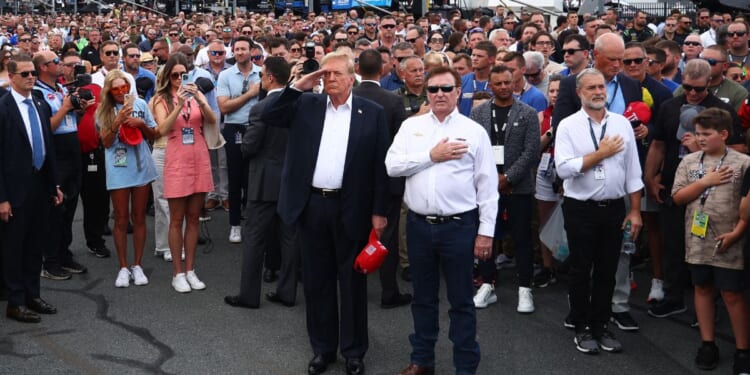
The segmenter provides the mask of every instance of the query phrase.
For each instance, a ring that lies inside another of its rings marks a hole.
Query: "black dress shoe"
[[[269,283],[276,281],[278,278],[277,272],[273,270],[267,269],[266,269],[263,274],[263,278],[264,282]]]
[[[399,294],[394,298],[390,300],[381,300],[381,308],[386,309],[390,309],[402,306],[409,305],[412,300],[412,295],[407,293],[402,293],[404,294]]]
[[[405,267],[402,271],[401,273],[401,277],[404,281],[411,282],[412,280],[409,267]]]
[[[42,314],[56,314],[57,310],[54,306],[48,303],[40,298],[35,298],[27,301],[27,307],[31,310],[37,313]]]
[[[287,307],[291,307],[295,306],[295,302],[290,302],[282,300],[275,292],[267,292],[265,296],[266,300],[273,303],[280,304]]]
[[[229,305],[235,307],[241,307],[243,308],[256,309],[260,307],[256,305],[252,305],[242,302],[239,297],[240,296],[225,296],[224,298],[224,302]]]
[[[316,375],[324,373],[327,369],[328,365],[336,361],[336,355],[334,354],[325,355],[319,354],[314,357],[309,363],[308,372],[309,375]]]
[[[11,307],[9,306],[6,311],[6,316],[11,319],[21,322],[28,323],[37,323],[41,322],[41,317],[36,313],[30,310],[24,306]]]
[[[364,364],[362,360],[358,358],[347,358],[346,361],[346,375],[363,375],[365,372],[365,368]]]

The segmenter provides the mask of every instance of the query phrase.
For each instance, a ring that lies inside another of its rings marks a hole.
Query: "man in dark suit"
[[[0,132],[0,240],[2,244],[3,271],[9,294],[6,313],[9,318],[22,322],[38,323],[42,320],[38,314],[55,314],[57,309],[40,298],[40,277],[42,258],[41,250],[46,244],[45,237],[39,234],[39,230],[46,227],[52,206],[62,203],[63,196],[56,183],[54,150],[51,137],[50,114],[47,106],[31,95],[37,74],[30,57],[26,55],[19,55],[14,57],[8,65],[9,77],[11,81],[11,92],[0,99]]]
[[[412,297],[409,293],[400,294],[396,276],[399,258],[399,226],[400,212],[404,189],[405,178],[389,178],[389,185],[390,198],[388,202],[387,219],[388,223],[380,241],[390,250],[380,269],[379,273],[382,290],[381,297],[381,307],[388,309],[406,305],[411,302]],[[380,87],[379,74],[382,67],[382,56],[377,50],[366,50],[360,54],[358,69],[362,79],[360,85],[353,89],[353,94],[373,101],[383,106],[391,140],[398,131],[401,124],[407,117],[405,108],[400,97],[393,93]]]
[[[243,245],[242,275],[239,296],[225,296],[225,302],[234,307],[259,308],[264,253],[267,258],[270,249],[277,248],[281,251],[281,266],[276,292],[270,292],[265,295],[267,300],[287,306],[293,306],[296,300],[297,280],[297,257],[294,226],[282,223],[277,211],[283,165],[286,149],[288,134],[287,128],[270,127],[260,118],[268,103],[278,96],[288,81],[291,67],[282,57],[270,57],[265,60],[261,73],[261,84],[263,89],[268,90],[268,96],[259,102],[250,110],[249,125],[243,137],[242,151],[243,157],[249,159],[247,218],[244,226],[245,236],[248,240]]]
[[[296,224],[301,248],[308,334],[315,356],[309,363],[308,374],[320,374],[335,360],[338,345],[346,361],[346,374],[361,374],[365,371],[362,359],[368,349],[366,277],[352,269],[359,250],[366,244],[371,228],[380,236],[385,227],[388,196],[388,182],[384,162],[389,141],[383,107],[366,99],[350,94],[354,81],[354,66],[349,54],[331,53],[323,59],[320,70],[303,77],[268,104],[261,118],[266,124],[289,127],[288,150],[284,165],[278,211],[286,224]],[[317,85],[322,77],[326,94],[302,94]],[[336,284],[339,280],[340,316]]]

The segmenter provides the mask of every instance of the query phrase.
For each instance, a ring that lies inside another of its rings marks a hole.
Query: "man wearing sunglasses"
[[[729,43],[729,62],[739,62],[746,68],[750,69],[750,52],[748,46],[748,42],[750,38],[748,34],[748,25],[743,22],[734,22],[729,25],[727,30],[728,32],[727,36]]]
[[[472,272],[475,257],[482,260],[490,259],[498,206],[498,177],[489,136],[483,127],[460,113],[456,105],[461,93],[461,77],[451,68],[439,65],[427,75],[427,94],[431,109],[430,113],[406,119],[397,133],[385,159],[386,168],[391,177],[406,177],[404,200],[409,209],[406,227],[408,249],[414,294],[412,309],[414,332],[410,337],[412,348],[409,366],[399,373],[403,375],[431,374],[435,372],[435,346],[438,335],[438,286],[442,269],[451,307],[450,322],[450,338],[453,343],[455,373],[460,374],[475,374],[480,361],[479,345],[476,340],[476,315],[473,299]],[[432,183],[449,177],[453,183]]]
[[[748,96],[748,92],[744,87],[730,79],[725,78],[725,74],[729,65],[727,51],[716,45],[708,48],[701,54],[700,58],[708,63],[711,68],[711,74],[708,89],[717,98],[728,104],[737,111]],[[675,95],[680,95],[684,92],[684,88],[680,87],[675,91]]]
[[[101,61],[102,65],[98,71],[92,75],[92,83],[93,83],[103,88],[106,75],[109,71],[118,69],[120,60],[120,48],[117,42],[110,40],[103,43],[99,51]],[[129,73],[123,71],[123,72],[130,86],[130,91],[129,93],[135,97],[137,94],[136,86],[134,77]]]
[[[672,94],[680,85],[662,76],[662,70],[667,57],[664,51],[655,47],[648,47],[646,48],[648,60],[647,71],[649,76],[666,87]]]
[[[373,48],[384,47],[391,49],[397,43],[396,36],[396,19],[392,16],[386,15],[381,18],[380,23],[378,37],[377,41],[374,43]]]
[[[735,110],[728,104],[717,98],[708,88],[711,78],[711,66],[704,59],[695,59],[687,63],[684,70],[682,84],[683,93],[663,103],[653,124],[652,139],[646,160],[644,176],[648,193],[652,199],[660,204],[661,230],[667,240],[663,244],[664,298],[661,302],[650,307],[648,313],[651,317],[664,318],[687,311],[684,299],[684,292],[689,276],[685,261],[685,207],[676,205],[672,202],[671,193],[676,171],[683,155],[700,150],[696,135],[683,127],[689,124],[681,124],[681,113],[686,105],[708,108],[716,107],[730,112],[733,120],[731,136],[726,140],[729,147],[741,152],[746,152],[744,130],[741,126]]]
[[[152,72],[140,66],[141,52],[137,45],[130,43],[125,45],[122,49],[125,55],[122,60],[124,71],[132,75],[136,82],[138,96],[147,101],[153,96],[156,85],[156,77]]]
[[[426,51],[425,34],[422,28],[418,26],[410,26],[407,32],[406,31],[405,42],[411,43],[414,48],[415,54],[421,58],[423,58]]]
[[[702,43],[699,34],[689,34],[685,39],[682,45],[682,54],[683,56],[679,63],[678,67],[681,71],[684,67],[684,64],[688,61],[699,57],[703,49]]]
[[[574,34],[567,36],[563,42],[563,46],[562,50],[564,57],[564,62],[566,66],[559,74],[565,77],[571,75],[575,76],[585,68],[586,68],[589,63],[589,52],[590,46],[587,39],[581,35]]]
[[[364,38],[371,42],[375,42],[377,39],[377,27],[378,25],[375,16],[372,12],[367,12],[364,16],[364,22],[363,20],[364,28],[364,32],[362,36]]]
[[[711,46],[716,44],[716,33],[718,28],[724,24],[723,18],[720,12],[715,12],[710,18],[710,28],[706,31],[700,35],[702,44],[704,48]]]

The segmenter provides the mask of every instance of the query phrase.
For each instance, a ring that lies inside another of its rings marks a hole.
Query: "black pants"
[[[230,124],[228,123],[223,126],[222,134],[226,141],[225,147],[227,162],[228,188],[228,198],[230,207],[229,216],[231,226],[239,226],[241,221],[241,208],[246,202],[244,192],[247,188],[249,159],[243,158],[241,150],[241,140],[246,130],[247,126],[242,124]],[[236,139],[240,140],[239,144]]]
[[[669,201],[669,205],[663,205],[660,212],[661,226],[662,233],[664,233],[663,240],[663,260],[662,260],[665,294],[664,303],[684,304],[684,292],[690,276],[685,260],[685,206],[676,206]]]
[[[380,268],[379,273],[379,277],[382,289],[381,298],[381,302],[390,302],[400,294],[396,276],[399,259],[399,229],[400,215],[402,200],[402,196],[391,196],[388,205],[386,215],[387,221],[387,225],[381,237],[381,242],[388,250],[388,254]]]
[[[50,244],[43,249],[43,263],[45,267],[63,264],[72,259],[73,255],[69,248],[72,242],[72,227],[81,187],[81,157],[80,146],[77,132],[53,136],[53,141],[56,154],[57,172],[58,182],[64,197],[63,204],[52,208],[50,219],[50,231],[49,236]]]
[[[569,277],[570,316],[578,332],[589,325],[595,334],[602,331],[609,319],[611,312],[611,302],[622,241],[622,225],[625,209],[623,199],[611,200],[609,205],[603,206],[594,203],[580,201],[565,197],[562,206],[570,252],[569,259],[570,264]]]
[[[307,206],[301,215],[297,229],[301,245],[303,284],[305,296],[307,330],[314,354],[335,354],[340,343],[340,353],[346,358],[362,358],[368,349],[366,276],[353,270],[354,259],[367,241],[367,238],[355,240],[348,237],[343,229],[341,201],[337,198],[327,198],[312,192]],[[340,303],[336,295],[340,295]]]
[[[105,241],[103,237],[104,229],[109,219],[109,194],[106,187],[106,182],[105,159],[103,148],[100,147],[90,152],[82,153],[80,161],[81,167],[82,182],[80,188],[80,193],[83,209],[83,226],[87,247],[93,249],[105,247]]]
[[[533,262],[531,222],[533,206],[533,196],[529,194],[501,194],[500,199],[494,242],[500,242],[504,239],[498,233],[509,233],[514,240],[516,252],[515,258],[517,262],[517,267],[519,286],[530,288],[533,276]],[[496,253],[490,259],[479,261],[479,273],[485,283],[495,284],[497,276],[497,269],[494,261]],[[507,212],[507,220],[504,219],[504,212]],[[502,247],[493,245],[493,249]]]

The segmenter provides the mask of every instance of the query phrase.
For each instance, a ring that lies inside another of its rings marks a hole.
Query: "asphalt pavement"
[[[63,281],[42,280],[42,297],[59,309],[58,315],[44,316],[41,324],[24,324],[0,317],[0,374],[304,374],[312,354],[306,333],[303,296],[300,284],[296,307],[288,308],[262,301],[260,310],[234,309],[223,302],[223,296],[238,293],[242,246],[228,243],[228,214],[221,210],[210,213],[214,219],[206,224],[214,245],[199,247],[195,271],[207,285],[206,290],[180,294],[171,288],[171,264],[153,256],[153,218],[147,217],[148,235],[143,267],[151,282],[146,286],[114,287],[118,266],[111,237],[106,238],[114,256],[104,259],[96,258],[86,250],[79,208],[75,224],[73,251],[78,261],[88,267],[88,273]],[[516,313],[517,294],[513,269],[501,270],[497,291],[499,302],[478,313],[478,338],[482,353],[478,374],[645,374],[676,375],[705,373],[694,368],[693,359],[700,342],[698,331],[688,326],[693,317],[690,312],[668,319],[653,319],[645,314],[650,277],[645,268],[634,271],[638,286],[631,297],[632,314],[642,327],[639,333],[627,333],[611,327],[624,346],[623,353],[592,356],[579,353],[573,343],[573,333],[561,326],[567,310],[565,275],[548,288],[534,290],[536,313],[523,315]],[[409,363],[410,344],[407,337],[412,331],[412,316],[409,307],[386,310],[380,308],[380,287],[377,276],[371,276],[368,285],[370,346],[365,362],[368,374],[395,374]],[[436,374],[453,374],[447,300],[442,287],[440,333],[436,349]],[[721,362],[714,374],[730,374],[734,344],[726,312],[722,307],[717,325]],[[327,373],[344,374],[343,358],[339,358]],[[400,280],[402,290],[411,291],[409,283]],[[273,284],[263,284],[264,293],[273,290]]]

